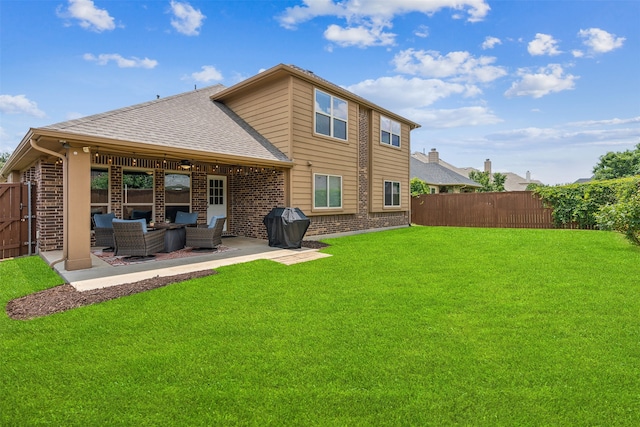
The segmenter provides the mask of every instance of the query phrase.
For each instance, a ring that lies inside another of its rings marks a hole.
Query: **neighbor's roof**
[[[223,104],[209,100],[212,95],[223,90],[224,86],[216,85],[115,110],[74,120],[59,123],[36,129],[44,131],[49,130],[62,131],[68,133],[123,141],[138,142],[157,146],[160,151],[163,147],[210,153],[215,153],[274,161],[290,161],[287,157],[267,140]]]
[[[447,186],[464,186],[478,188],[482,186],[480,184],[453,171],[437,163],[425,163],[411,156],[410,163],[410,173],[412,177],[416,177],[424,181],[428,184]]]

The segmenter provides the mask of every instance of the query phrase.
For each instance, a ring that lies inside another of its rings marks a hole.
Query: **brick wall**
[[[37,183],[36,200],[37,217],[36,224],[36,232],[39,251],[63,250],[63,171],[61,163],[48,163],[40,160],[33,169],[33,174],[34,178]]]
[[[227,228],[237,235],[263,239],[267,239],[266,228],[262,222],[265,215],[269,213],[273,207],[285,206],[284,175],[283,171],[261,171],[244,174],[233,174],[228,177],[228,185],[229,202],[231,213]]]

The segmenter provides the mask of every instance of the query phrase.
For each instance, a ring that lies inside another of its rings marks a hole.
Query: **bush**
[[[622,201],[629,201],[634,194],[637,195],[640,182],[640,176],[625,178],[559,186],[538,186],[532,190],[539,195],[545,204],[553,209],[553,218],[556,225],[562,227],[569,225],[576,225],[580,228],[593,228],[600,227],[608,221],[599,222],[599,213],[604,206],[613,206]]]
[[[617,231],[623,233],[628,240],[637,245],[640,245],[640,182],[636,182],[635,191],[630,191],[626,188],[621,188],[618,194],[618,202],[602,206],[595,215],[600,229]]]

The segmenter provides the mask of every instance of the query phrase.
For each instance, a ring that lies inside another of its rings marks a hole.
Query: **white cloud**
[[[563,68],[558,64],[550,64],[546,67],[542,67],[533,73],[525,69],[519,69],[518,74],[522,79],[514,83],[504,94],[509,97],[516,96],[530,96],[534,98],[539,98],[548,94],[573,89],[575,85],[575,81],[579,78],[570,74],[565,74]]]
[[[222,81],[223,77],[220,71],[218,71],[214,66],[206,65],[201,67],[203,71],[191,73],[191,78],[196,81],[206,83],[213,81]]]
[[[562,53],[558,48],[557,45],[558,42],[550,35],[539,33],[537,33],[535,39],[528,43],[528,51],[531,55],[535,56],[546,55],[553,56]]]
[[[326,39],[343,47],[354,46],[361,47],[394,45],[395,34],[382,31],[385,26],[370,27],[364,26],[360,26],[345,28],[332,24],[327,29],[324,34]]]
[[[346,88],[358,95],[392,111],[428,106],[439,100],[455,94],[462,95],[477,95],[477,88],[456,83],[448,83],[438,79],[422,79],[416,77],[409,79],[399,76],[365,80]]]
[[[389,45],[395,43],[395,33],[385,33],[383,29],[392,27],[392,21],[395,16],[415,12],[431,15],[440,10],[446,8],[467,12],[469,22],[481,21],[491,9],[485,0],[450,0],[428,1],[404,0],[371,0],[367,1],[355,0],[346,0],[336,3],[332,0],[303,0],[303,5],[286,8],[284,13],[277,17],[282,27],[289,29],[294,29],[300,24],[318,17],[331,16],[346,20],[347,24],[344,28],[334,24],[328,27],[324,34],[330,40],[336,42],[341,46],[372,46]]]
[[[607,32],[598,28],[590,28],[586,30],[581,29],[577,34],[584,39],[583,44],[588,47],[590,53],[595,54],[606,53],[618,48],[622,47],[623,43],[626,39],[623,37],[617,37],[613,34]]]
[[[503,121],[491,111],[485,107],[479,106],[466,107],[455,109],[424,110],[416,109],[406,109],[402,111],[403,115],[422,125],[422,129],[432,129],[455,128],[473,126],[497,124]]]
[[[567,126],[577,126],[581,127],[592,126],[614,126],[632,124],[636,124],[640,123],[640,116],[624,119],[613,118],[615,119],[597,120],[586,121],[574,122],[568,123]]]
[[[419,75],[424,77],[462,79],[487,83],[497,79],[507,74],[506,70],[502,67],[491,65],[496,61],[495,57],[482,56],[478,58],[473,57],[469,52],[451,52],[444,56],[435,51],[429,51],[408,49],[397,53],[393,60],[396,71],[413,75]]]
[[[481,46],[483,50],[489,49],[493,49],[496,45],[501,44],[502,44],[502,41],[498,38],[490,36],[487,36]]]
[[[429,27],[425,25],[420,25],[414,32],[414,33],[417,37],[424,38],[428,37],[429,35]]]
[[[101,32],[107,30],[111,30],[115,29],[114,18],[110,16],[107,10],[97,8],[92,0],[68,0],[69,7],[63,11],[60,6],[58,9],[58,16],[66,19],[70,18],[80,20],[79,25],[83,28],[97,32]]]
[[[36,102],[30,100],[24,95],[4,95],[0,95],[0,112],[10,114],[25,114],[40,118],[47,116],[43,111],[39,109]]]
[[[580,58],[584,56],[584,52],[580,50],[574,49],[576,50],[572,50],[572,55],[576,58]]]
[[[83,55],[83,59],[88,61],[95,62],[100,65],[106,65],[111,61],[115,62],[119,68],[142,68],[153,69],[158,65],[158,61],[147,58],[142,59],[135,57],[125,58],[118,54],[101,54],[96,57],[95,55],[88,53]]]
[[[194,9],[189,3],[183,3],[172,0],[171,3],[171,10],[174,16],[174,17],[171,21],[171,25],[180,33],[191,36],[194,35],[198,35],[201,27],[206,16],[199,10]]]

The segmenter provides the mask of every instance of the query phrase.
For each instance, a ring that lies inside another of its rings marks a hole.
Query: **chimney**
[[[492,168],[490,159],[486,159],[484,163],[484,170],[486,173],[487,171],[490,176],[491,174],[491,168]]]
[[[428,155],[428,163],[439,163],[439,154],[436,148],[432,148]]]
[[[530,171],[527,171],[526,174],[526,181],[527,183],[531,182],[531,175]]]

